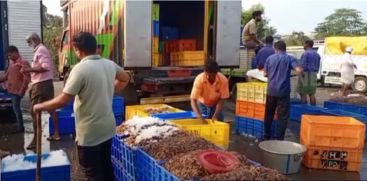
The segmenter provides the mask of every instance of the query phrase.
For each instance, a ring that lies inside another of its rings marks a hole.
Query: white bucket
[[[271,140],[269,141],[264,141],[259,144],[260,150],[261,148],[264,152],[264,161],[263,165],[267,167],[275,169],[284,174],[293,174],[299,172],[303,158],[304,154],[306,151],[306,147],[300,144],[288,141]]]

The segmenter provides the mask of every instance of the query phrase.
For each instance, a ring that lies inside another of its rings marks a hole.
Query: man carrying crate
[[[224,100],[229,98],[229,89],[228,80],[223,74],[219,72],[219,67],[217,62],[208,60],[205,64],[204,68],[204,72],[198,75],[195,79],[192,90],[191,95],[191,105],[193,110],[199,119],[203,119],[201,114],[207,115],[210,119],[222,121],[224,120],[223,110]]]

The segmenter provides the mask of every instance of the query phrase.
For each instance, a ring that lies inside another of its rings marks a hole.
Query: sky
[[[308,34],[312,33],[317,24],[323,22],[324,18],[329,15],[333,13],[335,9],[342,8],[351,8],[359,10],[362,14],[362,16],[366,22],[367,20],[367,0],[242,0],[242,7],[244,10],[248,9],[253,5],[261,3],[265,8],[265,16],[270,19],[270,25],[276,28],[279,34],[283,35],[290,34],[294,31],[302,31]],[[43,0],[44,5],[47,7],[49,14],[62,15],[59,5],[59,0]]]

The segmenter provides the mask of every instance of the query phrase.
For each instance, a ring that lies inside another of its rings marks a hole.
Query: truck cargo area
[[[205,5],[204,1],[153,1],[152,10],[152,67],[194,67],[203,66],[205,60],[204,43],[204,23]]]

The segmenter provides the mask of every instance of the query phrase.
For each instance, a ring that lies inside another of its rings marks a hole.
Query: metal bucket
[[[261,148],[264,152],[264,161],[263,165],[270,168],[273,168],[284,174],[293,174],[299,172],[303,158],[304,154],[306,151],[306,147],[300,144],[288,141],[270,140],[272,141],[264,141],[259,144],[260,150]]]

